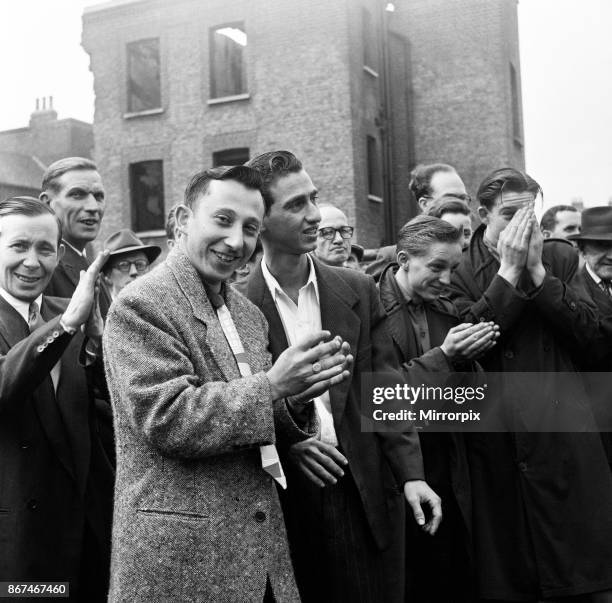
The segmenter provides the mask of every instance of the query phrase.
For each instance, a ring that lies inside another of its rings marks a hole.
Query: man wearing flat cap
[[[105,241],[104,248],[109,250],[110,254],[102,269],[105,281],[114,300],[122,289],[135,279],[149,271],[150,266],[161,253],[161,248],[155,245],[145,245],[130,229],[123,229],[110,235]]]
[[[601,319],[612,318],[612,207],[602,206],[586,209],[582,214],[582,231],[578,234],[570,236],[569,239],[576,242],[584,261],[584,265],[573,282],[584,291],[598,308]],[[609,391],[612,384],[610,377],[612,369],[612,352],[609,345],[602,355],[594,353],[587,358],[583,359],[585,371],[590,371],[585,376],[596,420],[601,431],[602,439],[611,468],[612,466],[612,416]]]

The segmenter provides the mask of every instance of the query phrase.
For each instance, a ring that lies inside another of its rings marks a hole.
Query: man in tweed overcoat
[[[275,483],[262,468],[259,446],[276,442],[279,446],[306,439],[317,431],[311,402],[300,403],[349,375],[343,366],[348,359],[338,340],[311,346],[325,337],[322,332],[303,345],[294,347],[270,369],[266,320],[250,302],[223,283],[254,249],[264,212],[258,173],[243,166],[204,171],[193,178],[186,191],[185,204],[177,209],[177,222],[183,234],[163,264],[126,287],[115,301],[108,317],[104,340],[108,380],[114,409],[117,447],[117,473],[112,550],[110,601],[298,601]],[[215,310],[224,304],[229,310],[252,373],[244,377]],[[282,398],[293,395],[291,403]]]

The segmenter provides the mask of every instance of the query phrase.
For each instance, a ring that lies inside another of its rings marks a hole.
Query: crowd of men
[[[396,245],[381,248],[376,259],[363,269],[364,248],[353,242],[354,228],[341,208],[319,201],[315,178],[292,152],[274,151],[257,156],[244,165],[206,169],[194,175],[167,220],[168,256],[124,228],[97,242],[106,205],[102,177],[91,160],[67,157],[46,169],[39,198],[15,197],[0,201],[0,582],[68,582],[72,601],[504,602],[515,601],[612,602],[612,289],[612,207],[554,206],[536,219],[542,195],[538,182],[521,171],[504,167],[485,176],[473,201],[454,167],[440,163],[414,168],[410,188],[421,213],[399,229]],[[469,375],[537,373],[537,388],[510,396],[509,429],[476,433],[361,429],[367,375],[384,374],[394,382],[423,382],[438,373]]]

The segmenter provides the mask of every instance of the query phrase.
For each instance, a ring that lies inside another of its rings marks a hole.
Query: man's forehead
[[[517,209],[535,201],[535,193],[528,191],[519,192],[502,190],[498,196],[497,202],[501,208],[513,208]]]
[[[304,194],[309,195],[317,190],[307,172],[303,169],[298,172],[291,172],[280,176],[275,179],[270,187],[270,190],[274,197],[274,201],[281,201]]]
[[[466,191],[465,186],[461,178],[456,171],[441,170],[434,173],[430,181],[430,188],[431,186],[433,196],[439,197],[445,194],[454,193],[459,193],[464,194]]]
[[[319,209],[321,216],[319,227],[322,228],[326,226],[344,226],[348,225],[348,220],[345,214],[338,208],[326,206],[320,206]]]
[[[100,174],[96,170],[88,169],[74,169],[66,172],[59,177],[57,181],[61,188],[79,186],[102,186],[102,182]]]
[[[10,215],[0,216],[0,236],[9,236],[13,238],[18,237],[22,237],[31,238],[35,231],[39,231],[42,229],[48,230],[51,234],[51,238],[58,236],[58,228],[57,220],[50,214],[38,214],[33,216],[22,214],[8,214]]]

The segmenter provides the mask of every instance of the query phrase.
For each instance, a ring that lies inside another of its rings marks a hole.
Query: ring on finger
[[[312,364],[312,369],[315,374],[320,372],[322,369],[321,363],[320,362],[316,362]]]

